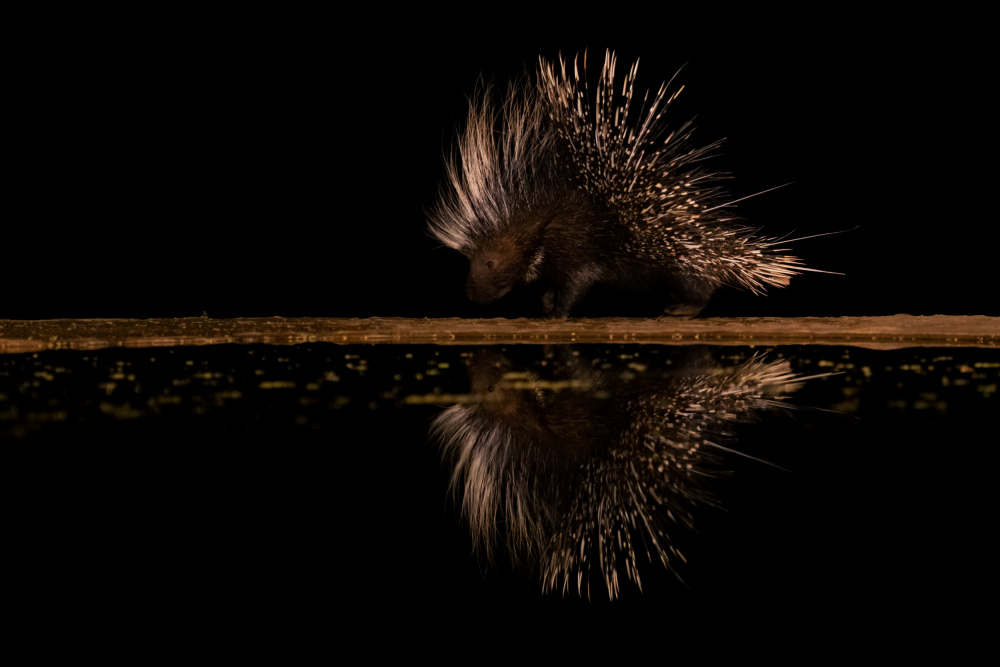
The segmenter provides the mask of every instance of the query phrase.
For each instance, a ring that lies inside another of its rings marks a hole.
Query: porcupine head
[[[537,225],[528,225],[519,229],[511,226],[505,234],[498,234],[484,240],[466,252],[470,265],[466,286],[466,293],[469,299],[481,305],[490,304],[504,296],[517,286],[528,284],[537,278],[538,270],[544,258],[541,235],[537,233]]]
[[[463,253],[470,262],[465,294],[481,306],[494,302],[516,288],[538,279],[546,259],[546,241],[551,223],[565,207],[566,180],[558,178],[551,158],[553,137],[545,128],[544,110],[535,86],[512,83],[498,106],[492,87],[486,86],[471,103],[467,122],[446,162],[446,182],[442,187],[437,205],[429,215],[431,233],[445,245]]]
[[[606,265],[619,261],[613,249],[616,242],[612,235],[614,229],[604,224],[594,205],[566,181],[558,182],[553,179],[543,185],[544,190],[534,193],[530,202],[526,201],[506,214],[502,224],[497,225],[497,231],[474,243],[464,251],[470,263],[466,287],[467,296],[476,303],[487,305],[501,298],[517,287],[529,284],[541,279],[547,291],[543,299],[543,309],[548,316],[565,317],[590,285],[614,271]]]
[[[604,237],[613,230],[601,224],[599,208],[566,174],[567,164],[554,159],[557,139],[536,86],[512,84],[499,108],[495,105],[491,88],[484,89],[470,106],[469,119],[446,163],[447,181],[442,188],[436,208],[429,213],[430,231],[442,244],[464,253],[470,264],[465,293],[472,301],[486,306],[517,288],[543,278],[549,289],[544,305],[547,314],[566,316],[571,302],[562,295],[581,292],[573,287],[592,283],[578,279],[600,274],[594,260],[608,255],[603,251],[614,243]]]

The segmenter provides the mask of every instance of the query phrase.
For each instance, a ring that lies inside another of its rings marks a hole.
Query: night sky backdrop
[[[528,289],[486,309],[466,301],[464,258],[429,237],[425,220],[443,176],[443,159],[481,78],[502,83],[535,70],[537,59],[589,50],[592,70],[612,47],[622,69],[640,57],[639,87],[655,88],[681,68],[675,125],[697,115],[697,142],[726,138],[714,165],[734,176],[728,186],[734,198],[793,183],[738,205],[745,222],[771,236],[848,232],[793,244],[808,266],[845,275],[807,274],[765,298],[724,289],[703,315],[816,316],[918,314],[1000,314],[994,199],[996,39],[985,17],[919,16],[916,4],[882,17],[837,4],[809,5],[722,24],[727,8],[712,2],[705,17],[679,16],[676,2],[647,12],[630,3],[587,15],[582,5],[561,5],[556,24],[538,25],[542,5],[486,5],[484,14],[409,15],[380,2],[369,11],[339,5],[311,15],[273,9],[196,10],[37,6],[35,22],[8,19],[3,87],[5,188],[0,234],[0,319],[237,316],[540,316],[540,295]],[[988,526],[995,526],[992,471],[979,451],[995,439],[995,384],[967,376],[992,377],[993,350],[891,351],[804,347],[782,353],[799,368],[823,368],[790,402],[796,412],[746,426],[744,446],[777,466],[737,458],[727,513],[708,508],[684,584],[649,582],[646,597],[610,608],[539,597],[534,582],[493,571],[487,584],[446,493],[448,475],[426,434],[439,406],[403,399],[438,394],[443,403],[468,389],[457,348],[353,347],[310,343],[296,346],[234,345],[0,355],[0,426],[7,429],[9,605],[31,650],[196,651],[275,648],[285,663],[295,649],[345,653],[347,646],[454,654],[485,633],[474,657],[528,641],[531,657],[548,638],[563,652],[610,643],[618,656],[640,647],[672,656],[688,641],[702,651],[849,652],[947,650],[950,664],[994,628],[972,599],[993,598]],[[581,315],[650,315],[649,304],[603,292],[582,306]],[[647,345],[651,370],[699,368],[706,351]],[[539,345],[504,352],[559,382]],[[639,351],[590,348],[582,359]]]
[[[726,138],[714,165],[734,176],[727,186],[734,198],[789,184],[738,205],[747,224],[771,236],[854,231],[793,244],[808,266],[846,275],[806,274],[764,299],[734,290],[722,290],[703,315],[779,315],[1000,314],[994,255],[995,213],[977,205],[983,170],[971,161],[985,153],[985,60],[974,38],[929,39],[947,26],[900,26],[876,17],[766,20],[734,30],[684,30],[666,14],[642,18],[640,30],[580,30],[564,25],[533,39],[509,26],[467,18],[458,26],[398,17],[408,34],[391,36],[371,22],[347,22],[338,16],[146,16],[111,24],[91,15],[36,28],[37,38],[15,63],[6,104],[17,120],[8,126],[9,159],[15,167],[2,229],[4,286],[0,318],[239,316],[540,316],[539,293],[528,290],[485,309],[467,301],[464,292],[466,261],[426,234],[426,216],[443,175],[442,154],[465,119],[468,101],[481,78],[502,84],[535,68],[539,53],[549,58],[590,50],[590,71],[598,69],[606,47],[618,51],[620,78],[627,64],[640,57],[639,88],[654,88],[684,66],[676,80],[686,88],[671,112],[676,124],[696,115],[698,143]],[[580,311],[588,315],[649,315],[649,305],[598,292]]]

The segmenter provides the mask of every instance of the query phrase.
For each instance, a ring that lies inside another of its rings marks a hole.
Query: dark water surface
[[[7,544],[30,591],[24,613],[88,619],[141,633],[155,627],[213,634],[289,627],[299,631],[413,619],[432,612],[443,624],[480,619],[660,619],[671,634],[712,627],[745,626],[807,636],[872,632],[906,635],[946,623],[975,634],[976,621],[953,621],[970,594],[990,588],[982,556],[995,522],[986,471],[996,445],[1000,350],[967,348],[879,351],[842,347],[729,348],[601,345],[473,348],[422,346],[343,346],[319,343],[290,346],[246,345],[0,354],[0,424],[11,513]],[[464,497],[466,489],[492,489],[503,498],[494,504]],[[613,602],[605,582],[609,554],[617,557]],[[643,591],[632,581],[629,542]],[[458,469],[456,499],[449,496],[449,479]],[[546,577],[559,591],[545,594]]]

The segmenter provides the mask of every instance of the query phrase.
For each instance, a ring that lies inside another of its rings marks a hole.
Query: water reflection
[[[543,591],[576,592],[583,596],[616,596],[628,580],[641,589],[641,572],[649,561],[672,570],[683,558],[674,538],[693,526],[693,508],[713,501],[709,481],[723,471],[723,459],[734,454],[733,425],[754,420],[761,411],[775,406],[800,385],[788,362],[756,357],[735,367],[722,368],[704,351],[689,353],[678,368],[660,374],[636,363],[623,373],[620,367],[601,367],[563,346],[550,354],[544,377],[536,367],[526,371],[494,349],[479,350],[469,359],[470,396],[435,417],[431,430],[451,471],[451,489],[457,498],[477,549],[486,560],[495,561],[501,549],[515,565],[539,570]]]

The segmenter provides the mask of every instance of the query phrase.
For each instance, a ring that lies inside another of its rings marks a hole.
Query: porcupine
[[[668,94],[669,82],[644,99],[637,123],[630,122],[638,63],[632,64],[616,96],[616,56],[608,50],[596,88],[596,101],[587,92],[585,56],[582,75],[574,58],[571,75],[563,58],[556,65],[540,58],[536,81],[511,85],[499,109],[488,86],[471,103],[468,121],[446,165],[447,181],[429,218],[431,233],[445,245],[462,252],[470,261],[466,290],[470,300],[489,305],[519,286],[543,279],[549,283],[542,303],[547,316],[566,317],[594,285],[604,284],[636,290],[666,290],[675,297],[668,314],[697,315],[720,285],[732,285],[763,294],[766,286],[785,286],[802,268],[800,259],[784,253],[779,240],[756,236],[732,217],[716,175],[701,164],[720,143],[693,146],[691,120],[668,133],[664,114],[680,91]]]
[[[755,420],[759,412],[775,407],[805,379],[793,373],[788,360],[769,362],[757,356],[736,367],[724,368],[687,350],[675,372],[627,380],[615,369],[605,370],[569,353],[545,369],[556,369],[553,375],[539,376],[532,368],[518,367],[492,348],[475,352],[469,366],[472,392],[466,401],[446,409],[434,419],[431,431],[452,471],[451,483],[477,550],[492,563],[500,551],[516,566],[537,571],[544,591],[616,598],[624,581],[631,581],[641,590],[643,569],[656,562],[679,576],[676,563],[684,560],[679,547],[694,524],[696,506],[717,503],[706,482],[721,474],[725,455],[740,453],[724,445],[734,438],[734,425]]]

